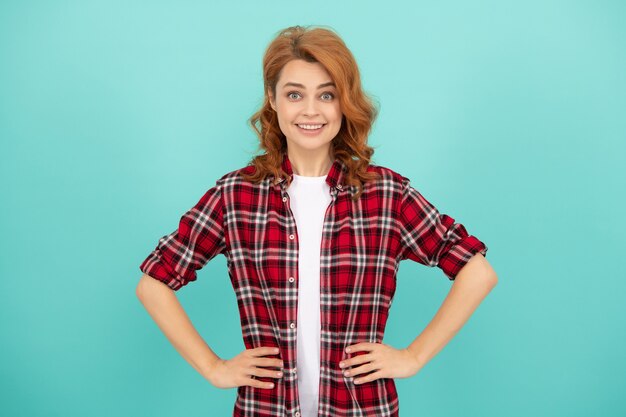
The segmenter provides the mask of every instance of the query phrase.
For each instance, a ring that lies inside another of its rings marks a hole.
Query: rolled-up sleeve
[[[477,252],[486,257],[488,247],[475,236],[469,235],[463,224],[455,223],[455,219],[445,214],[440,213],[422,194],[412,187],[409,180],[404,178],[402,188],[402,197],[399,214],[401,238],[401,245],[400,260],[409,259],[430,267],[439,267],[450,280],[454,280],[461,269]]]
[[[226,248],[223,223],[223,201],[220,186],[217,184],[205,193],[195,206],[181,216],[177,230],[160,238],[157,246],[140,265],[140,270],[146,274],[162,282],[175,291],[192,281],[196,280],[196,272],[217,255],[224,252]]]

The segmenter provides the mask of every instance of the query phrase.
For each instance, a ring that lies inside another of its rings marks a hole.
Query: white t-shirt
[[[297,376],[300,406],[302,417],[316,417],[318,413],[319,379],[320,369],[320,335],[321,331],[320,310],[320,253],[323,221],[327,207],[331,201],[330,188],[326,181],[326,176],[310,177],[293,174],[293,179],[287,190],[290,197],[290,207],[295,218],[299,243],[299,254],[298,265],[299,279],[298,283],[297,336]]]

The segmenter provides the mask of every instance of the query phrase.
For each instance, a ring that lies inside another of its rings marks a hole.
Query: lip
[[[309,136],[315,136],[319,134],[325,129],[326,125],[327,124],[317,123],[305,123],[309,125],[322,124],[322,127],[318,129],[314,130],[309,130],[301,128],[298,124],[296,124],[296,128],[303,134]]]

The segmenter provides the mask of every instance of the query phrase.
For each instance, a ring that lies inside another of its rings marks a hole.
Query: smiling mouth
[[[325,124],[319,123],[317,124],[296,124],[300,129],[308,131],[315,131],[319,130],[325,126]]]
[[[306,124],[296,124],[297,127],[298,125],[298,129],[301,133],[302,134],[306,136],[317,136],[324,129],[325,123],[318,123],[316,124],[310,123]]]

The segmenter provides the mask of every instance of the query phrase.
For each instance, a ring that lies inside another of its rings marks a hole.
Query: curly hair
[[[257,168],[251,173],[239,172],[245,180],[258,183],[271,174],[276,178],[285,177],[288,185],[291,181],[281,166],[287,147],[286,139],[279,126],[277,114],[271,108],[268,90],[276,97],[276,87],[282,68],[292,60],[301,59],[307,62],[318,62],[325,68],[336,85],[343,115],[341,128],[331,143],[331,152],[334,157],[340,159],[347,167],[345,184],[354,186],[358,189],[353,198],[358,199],[362,192],[363,182],[379,178],[379,173],[366,170],[375,150],[367,144],[367,139],[378,112],[371,99],[362,89],[358,66],[352,54],[338,34],[328,28],[305,26],[293,26],[281,30],[267,48],[263,60],[264,100],[260,109],[247,120],[260,139],[259,149],[265,153],[253,157],[249,163]]]

